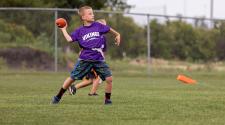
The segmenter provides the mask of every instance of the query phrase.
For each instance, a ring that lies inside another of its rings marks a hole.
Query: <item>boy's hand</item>
[[[118,32],[111,28],[110,27],[110,32],[114,35],[116,36],[115,39],[116,42],[115,43],[118,47],[120,44],[120,39],[121,41],[120,34]]]
[[[65,30],[67,27],[67,23],[64,27],[60,28],[61,30]]]
[[[115,42],[116,41],[115,43],[118,47],[120,44],[120,35],[117,35],[115,38]]]

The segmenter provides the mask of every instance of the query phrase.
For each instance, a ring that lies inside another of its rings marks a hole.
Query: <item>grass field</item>
[[[73,96],[66,94],[59,105],[51,105],[50,102],[53,95],[55,95],[68,73],[27,72],[20,73],[8,72],[0,72],[0,125],[152,125],[225,125],[225,72],[196,72],[188,74],[200,82],[196,85],[189,85],[183,84],[176,80],[177,72],[167,72],[163,73],[152,73],[150,78],[145,75],[131,76],[128,75],[123,77],[116,75],[114,77],[113,96],[112,94],[113,105],[103,105],[104,95],[104,85],[101,85],[98,92],[100,96],[96,97],[87,97],[90,87],[78,90],[77,94]]]

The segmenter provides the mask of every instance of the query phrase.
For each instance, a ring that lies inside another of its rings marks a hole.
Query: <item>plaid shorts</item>
[[[72,72],[71,73],[70,77],[75,80],[82,80],[84,76],[85,76],[89,73],[90,73],[92,69],[95,70],[95,71],[103,81],[108,77],[112,76],[112,74],[108,66],[105,62],[99,61],[91,61],[79,60],[76,64]]]

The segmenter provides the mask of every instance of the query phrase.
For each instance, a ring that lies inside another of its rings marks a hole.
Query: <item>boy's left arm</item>
[[[120,33],[119,33],[115,30],[111,28],[110,27],[110,31],[109,32],[113,34],[115,37],[116,43],[115,43],[118,47],[120,44]]]

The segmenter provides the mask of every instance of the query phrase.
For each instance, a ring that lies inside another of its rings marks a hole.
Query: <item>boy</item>
[[[78,89],[88,86],[92,84],[92,86],[91,90],[88,95],[91,96],[98,96],[98,94],[96,92],[99,85],[102,81],[95,71],[92,69],[90,73],[88,73],[82,81],[82,82],[79,83],[75,85],[73,84],[70,86],[68,90],[69,90],[69,94],[72,95],[74,95]],[[107,50],[106,45],[106,39],[104,35],[101,36],[102,42],[102,50],[105,56],[106,48]],[[104,25],[106,25],[106,20],[104,19],[99,19],[95,21],[98,22]]]
[[[71,73],[70,77],[67,78],[64,82],[62,87],[59,91],[57,95],[53,97],[52,102],[52,104],[57,104],[60,102],[61,98],[70,85],[76,80],[80,80],[81,79],[90,72],[92,68],[93,68],[103,81],[106,80],[105,95],[105,104],[112,104],[112,102],[110,98],[112,89],[112,75],[110,70],[106,63],[105,64],[104,58],[102,54],[103,53],[100,47],[101,47],[101,35],[106,33],[109,32],[115,35],[116,44],[119,46],[120,42],[120,34],[113,29],[108,26],[95,22],[94,21],[94,16],[92,8],[88,6],[84,6],[80,8],[79,9],[78,13],[80,17],[80,18],[83,22],[83,26],[82,26],[74,31],[70,36],[66,30],[67,26],[67,25],[61,29],[62,32],[67,41],[70,42],[78,41],[79,46],[82,48],[81,54],[80,54],[78,63],[74,69]]]

